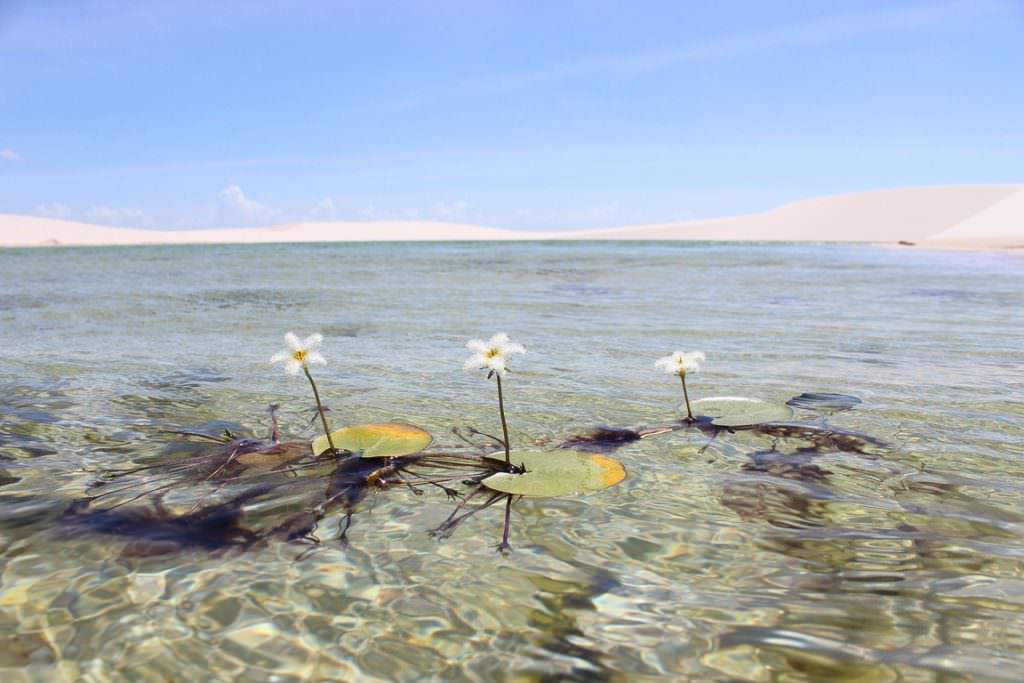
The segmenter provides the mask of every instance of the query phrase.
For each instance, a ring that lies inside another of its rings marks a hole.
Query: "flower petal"
[[[485,353],[489,348],[485,342],[479,339],[473,339],[467,342],[466,347],[467,348],[476,353],[481,354]]]
[[[514,343],[505,343],[500,346],[500,353],[507,356],[514,353],[525,354],[526,350],[525,347],[520,344]]]
[[[284,368],[285,372],[291,375],[297,375],[302,368],[303,364],[293,358],[289,358],[285,363]]]
[[[326,365],[327,362],[323,355],[316,351],[311,351],[307,353],[306,359],[307,363],[311,364]]]
[[[661,368],[666,374],[675,374],[677,371],[677,363],[673,354],[660,358],[655,361],[655,368]]]
[[[506,364],[505,359],[501,356],[494,356],[485,360],[485,366],[489,369],[494,371],[501,375],[506,374]]]
[[[488,347],[498,347],[510,341],[508,335],[502,332],[499,332],[491,337],[488,343]]]
[[[270,358],[269,362],[273,364],[279,362],[284,361],[292,357],[292,352],[287,350],[283,350],[276,353]]]
[[[289,332],[284,335],[284,339],[287,346],[294,352],[303,350],[302,342],[299,339],[294,333]]]
[[[477,353],[472,356],[465,362],[463,366],[465,370],[477,370],[485,367],[486,360],[483,353]]]
[[[303,341],[302,345],[304,350],[311,351],[319,347],[323,340],[321,333],[315,333],[310,335]]]

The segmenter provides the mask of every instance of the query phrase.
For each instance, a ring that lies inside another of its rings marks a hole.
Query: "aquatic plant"
[[[792,417],[794,411],[786,405],[773,403],[759,399],[729,396],[725,397],[710,397],[697,400],[693,404],[702,418],[707,418],[714,427],[745,428],[766,423],[782,421]]]
[[[360,454],[365,458],[386,457],[393,457],[409,455],[422,451],[431,443],[432,437],[428,432],[414,425],[396,422],[348,426],[334,431],[329,435],[339,450]],[[313,439],[312,448],[314,455],[320,455],[333,447],[325,436]]]
[[[497,548],[500,553],[512,550],[509,542],[511,505],[522,497],[540,498],[569,496],[594,492],[618,484],[626,478],[626,472],[621,463],[605,455],[562,450],[557,451],[519,450],[511,452],[517,465],[506,465],[496,458],[486,456],[462,459],[450,456],[435,459],[428,456],[416,464],[452,470],[469,468],[477,471],[471,476],[461,476],[462,483],[471,486],[450,514],[439,526],[428,531],[434,538],[443,539],[449,537],[461,523],[503,499],[506,503],[502,538]],[[482,496],[482,502],[463,512],[469,503]]]
[[[805,392],[788,400],[787,405],[826,414],[850,410],[863,402],[857,397],[844,394],[833,393]]]
[[[301,368],[310,383],[326,437],[331,450],[335,450],[331,435],[331,431],[326,420],[325,411],[320,398],[317,386],[309,370],[310,363],[325,365],[327,361],[317,350],[323,339],[321,334],[315,333],[309,336],[304,340],[300,340],[293,332],[287,332],[284,337],[287,348],[273,355],[270,360],[271,363],[283,362],[285,372],[291,375],[296,375]]]
[[[278,431],[277,406],[269,407],[272,427],[269,441],[251,436],[240,436],[227,429],[219,435],[170,429],[165,432],[189,440],[172,442],[178,445],[194,443],[191,439],[217,445],[212,449],[202,449],[184,458],[166,458],[132,467],[108,470],[92,486],[88,500],[91,505],[113,509],[154,494],[158,495],[180,486],[193,486],[199,483],[216,483],[215,493],[239,479],[273,472],[290,471],[302,460],[311,454],[309,443],[294,441],[282,442]],[[199,498],[192,510],[198,509],[205,501],[207,494]],[[129,494],[127,499],[120,494]]]
[[[58,519],[60,523],[69,527],[77,534],[88,531],[100,534],[117,536],[128,540],[128,545],[122,549],[121,554],[128,557],[151,557],[183,550],[223,551],[232,548],[247,549],[260,540],[262,536],[241,524],[244,513],[244,504],[272,491],[273,486],[266,485],[245,490],[229,499],[209,505],[197,506],[180,515],[168,509],[159,496],[154,498],[152,506],[147,508],[93,507],[92,499],[86,498],[73,502]]]
[[[678,375],[681,381],[685,403],[687,410],[687,422],[693,423],[695,419],[690,405],[686,383],[686,376],[688,372],[699,372],[701,362],[705,361],[705,354],[701,351],[693,351],[689,352],[677,351],[672,354],[661,358],[655,361],[655,367],[661,368],[668,374]]]
[[[546,451],[531,450],[514,452],[520,472],[498,472],[481,480],[481,484],[495,491],[525,497],[559,497],[594,492],[614,485],[626,479],[626,472],[622,464],[606,455],[574,451]]]
[[[477,339],[473,339],[466,343],[466,347],[475,353],[464,363],[464,369],[469,370],[484,369],[488,371],[487,379],[496,378],[499,406],[499,411],[503,433],[505,456],[505,464],[511,464],[510,455],[510,444],[503,397],[502,378],[509,372],[508,363],[511,355],[517,353],[523,354],[527,351],[522,345],[511,343],[507,334],[503,333],[497,333],[487,342]]]

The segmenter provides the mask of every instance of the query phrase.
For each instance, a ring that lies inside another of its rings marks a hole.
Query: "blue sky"
[[[253,225],[308,219],[432,219],[531,229],[596,227],[744,213],[809,196],[913,185],[1024,182],[1024,0],[849,1],[744,0],[652,2],[318,1],[0,0],[0,213],[32,213],[102,223],[166,228]]]

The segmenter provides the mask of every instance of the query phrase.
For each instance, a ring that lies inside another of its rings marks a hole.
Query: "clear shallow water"
[[[1024,262],[1019,256],[833,246],[597,243],[188,247],[0,251],[0,679],[7,680],[450,680],[939,681],[1017,681],[1024,670]],[[243,553],[190,550],[154,556],[125,552],[129,539],[85,533],[59,521],[102,470],[171,454],[165,428],[267,434],[267,404],[282,403],[282,427],[289,438],[312,438],[306,384],[267,366],[286,330],[323,333],[329,365],[316,372],[336,424],[405,419],[432,431],[438,444],[456,443],[448,429],[469,424],[497,432],[492,385],[461,369],[465,340],[503,330],[528,347],[507,384],[513,442],[553,443],[598,424],[633,427],[671,422],[678,385],[653,369],[653,360],[677,348],[705,350],[709,362],[690,382],[693,396],[742,395],[778,401],[812,390],[853,394],[864,403],[830,416],[798,410],[795,420],[870,434],[891,447],[819,453],[802,466],[757,466],[808,444],[742,432],[717,436],[681,431],[625,445],[615,453],[630,473],[620,486],[582,498],[522,501],[514,507],[511,556],[495,554],[502,519],[497,507],[478,515],[442,544],[426,535],[451,509],[442,496],[396,489],[371,497],[354,520],[348,550],[329,542],[300,558],[307,547],[271,542]]]

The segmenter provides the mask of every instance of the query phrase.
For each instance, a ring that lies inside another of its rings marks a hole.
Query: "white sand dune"
[[[21,215],[0,214],[0,246],[10,247],[63,245],[76,246],[179,244],[287,243],[310,242],[359,241],[486,240],[521,240],[525,237],[519,232],[462,224],[420,221],[312,222],[276,225],[271,227],[192,230],[162,230],[117,228]]]
[[[620,228],[590,233],[594,238],[625,239],[669,239],[787,241],[838,241],[887,242],[924,240],[960,225],[1024,189],[1019,186],[962,186],[897,189],[833,196],[795,202],[762,213],[708,221],[694,221],[648,226]],[[1018,211],[1017,216],[1024,217],[1024,211]]]
[[[955,225],[937,234],[931,236],[923,243],[928,246],[969,247],[991,247],[1024,249],[1024,189],[1019,189],[1010,195]]]
[[[0,214],[0,246],[195,244],[360,241],[596,239],[607,240],[689,240],[915,242],[931,247],[966,248],[1024,248],[1024,185],[985,185],[896,189],[826,197],[795,202],[761,213],[723,218],[572,232],[513,231],[465,224],[420,221],[324,222],[295,223],[270,227],[205,230],[151,230],[116,228],[20,215]]]

